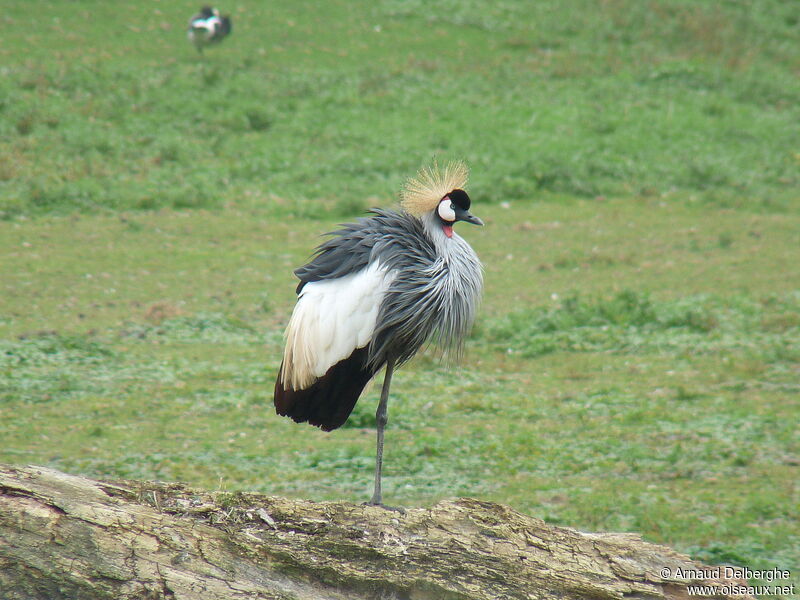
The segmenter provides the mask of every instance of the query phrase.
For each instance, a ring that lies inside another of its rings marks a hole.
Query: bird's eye
[[[452,202],[450,205],[450,209],[454,211],[455,211],[455,206]]]

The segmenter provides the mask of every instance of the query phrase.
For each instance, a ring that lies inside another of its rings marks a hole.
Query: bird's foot
[[[402,514],[406,514],[406,510],[401,507],[395,507],[386,505],[381,502],[376,502],[372,500],[363,503],[364,506],[373,506],[381,508],[385,510],[396,512]]]

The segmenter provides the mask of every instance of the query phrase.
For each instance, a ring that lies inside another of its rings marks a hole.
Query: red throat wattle
[[[445,234],[450,239],[453,235],[453,227],[450,225],[443,225],[442,227]]]

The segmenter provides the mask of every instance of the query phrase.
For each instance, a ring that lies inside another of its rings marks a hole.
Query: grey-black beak
[[[484,224],[482,220],[476,216],[472,215],[469,211],[462,208],[456,206],[455,211],[456,217],[456,221],[462,221],[470,223],[476,225],[483,226]]]

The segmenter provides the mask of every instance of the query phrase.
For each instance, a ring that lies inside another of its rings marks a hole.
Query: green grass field
[[[0,93],[0,462],[45,464],[87,476],[180,480],[196,486],[323,499],[367,500],[371,491],[377,387],[365,396],[344,428],[330,434],[274,416],[271,397],[285,326],[294,304],[293,268],[303,264],[321,234],[369,207],[392,205],[402,181],[431,159],[463,158],[473,168],[469,191],[486,228],[460,228],[486,264],[486,297],[462,365],[443,365],[428,351],[396,374],[390,406],[384,488],[387,502],[415,507],[460,494],[498,501],[555,523],[591,530],[635,531],[706,561],[796,570],[800,564],[800,16],[795,2],[688,2],[683,0],[521,1],[229,2],[218,7],[233,14],[234,35],[201,59],[185,38],[185,21],[200,6],[190,2],[32,2],[1,2]]]

